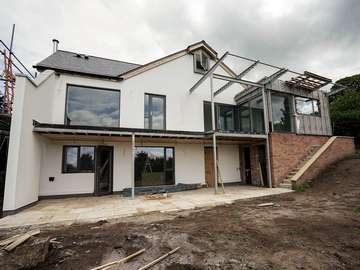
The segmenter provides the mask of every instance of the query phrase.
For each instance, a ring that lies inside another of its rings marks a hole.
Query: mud
[[[112,222],[100,222],[93,224],[81,224],[64,227],[43,227],[39,238],[56,238],[56,243],[51,244],[43,260],[35,265],[11,265],[10,262],[24,257],[24,252],[31,252],[31,240],[20,246],[11,254],[1,253],[0,264],[7,269],[88,269],[115,260],[120,259],[142,248],[147,248],[144,253],[123,265],[116,266],[110,269],[137,269],[174,248],[181,245],[180,250],[150,269],[176,270],[229,269],[360,269],[360,159],[352,159],[343,161],[333,166],[313,182],[313,186],[305,191],[257,199],[239,201],[235,204],[206,209],[168,214],[156,214]],[[276,206],[260,207],[256,205],[267,202],[273,202]],[[1,231],[0,239],[16,231]]]

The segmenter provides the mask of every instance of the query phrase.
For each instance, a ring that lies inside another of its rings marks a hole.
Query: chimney
[[[52,40],[53,44],[53,53],[55,53],[58,49],[59,40],[55,39]]]

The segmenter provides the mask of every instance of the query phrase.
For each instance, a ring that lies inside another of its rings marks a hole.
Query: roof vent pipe
[[[53,44],[53,53],[55,53],[58,49],[59,40],[55,39],[52,40]]]

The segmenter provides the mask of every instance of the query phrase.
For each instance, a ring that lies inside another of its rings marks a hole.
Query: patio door
[[[113,146],[98,146],[96,149],[96,160],[95,183],[95,195],[104,195],[112,193],[113,181]]]

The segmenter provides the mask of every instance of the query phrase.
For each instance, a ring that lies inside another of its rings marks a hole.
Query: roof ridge
[[[66,52],[67,53],[80,54],[101,59],[112,61],[125,63],[130,64],[141,66],[142,66],[142,64],[138,64],[131,62],[125,61],[114,59],[112,59],[104,57],[97,56],[83,53],[76,52],[65,50],[63,50],[59,49],[58,51]]]

